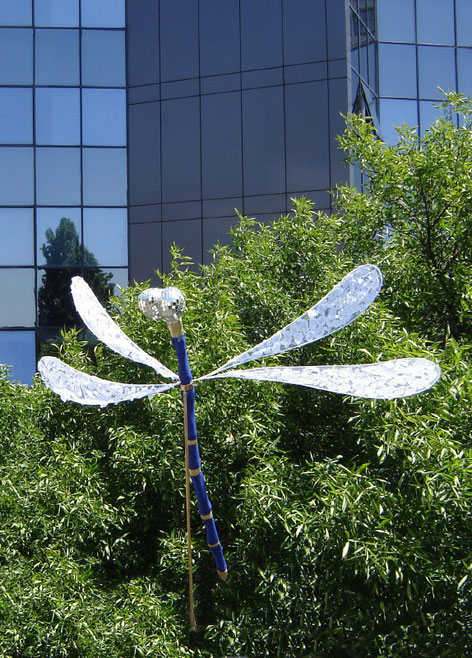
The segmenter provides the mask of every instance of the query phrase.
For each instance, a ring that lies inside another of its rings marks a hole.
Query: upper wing
[[[354,269],[337,284],[325,297],[294,321],[267,339],[245,352],[233,358],[212,373],[212,375],[257,359],[285,352],[321,339],[337,331],[351,323],[367,309],[379,293],[382,283],[382,276],[380,271],[376,266],[368,264]]]
[[[135,344],[121,329],[108,314],[98,300],[86,282],[80,277],[76,276],[72,278],[71,288],[72,294],[77,311],[90,331],[111,349],[121,355],[131,360],[152,367],[157,374],[172,380],[178,380],[178,376]]]
[[[95,405],[103,407],[107,405],[145,397],[150,397],[174,387],[177,384],[139,385],[122,383],[105,380],[79,371],[67,365],[55,357],[44,357],[39,360],[38,369],[47,387],[59,395],[63,401],[71,401],[86,405]]]
[[[242,370],[231,371],[202,378],[234,378],[289,383],[347,395],[377,399],[393,399],[418,394],[428,389],[436,383],[440,377],[441,371],[437,365],[424,358],[405,358],[378,363],[353,365],[282,367],[264,367]]]

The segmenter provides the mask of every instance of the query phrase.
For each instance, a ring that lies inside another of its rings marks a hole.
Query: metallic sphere
[[[185,308],[185,300],[180,290],[175,287],[168,287],[164,289],[156,288],[150,288],[139,295],[138,300],[138,305],[141,311],[148,317],[154,320],[163,320],[170,325],[179,323]]]

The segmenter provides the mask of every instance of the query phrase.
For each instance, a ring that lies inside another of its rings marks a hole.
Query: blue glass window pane
[[[164,2],[160,4],[161,70],[162,81],[177,80],[199,76],[198,64],[198,3],[193,0],[179,0],[179,2]]]
[[[271,3],[264,0],[241,0],[241,44],[242,66],[243,70],[282,66],[282,26],[281,3]]]
[[[36,370],[35,345],[35,335],[34,331],[4,331],[0,333],[0,362],[12,366],[11,379],[25,384],[30,385]]]
[[[472,97],[472,50],[459,48],[457,50],[458,72],[458,91]]]
[[[416,51],[415,46],[401,45],[379,44],[379,70],[380,96],[388,96],[410,98],[415,98],[417,94],[416,63]]]
[[[33,41],[31,29],[20,29],[2,28],[0,31],[0,84],[23,85],[28,85],[33,83]]]
[[[45,29],[36,31],[36,85],[78,85],[80,81],[79,72],[79,36],[76,30]]]
[[[418,115],[417,100],[412,100],[380,99],[380,135],[383,141],[389,144],[395,144],[398,138],[398,134],[394,127],[406,124],[410,127],[416,127],[418,124]]]
[[[80,266],[82,261],[81,252],[81,208],[38,208],[36,212],[37,258],[38,265],[75,265]]]
[[[79,13],[78,8],[79,4],[79,0],[35,0],[35,26],[60,27],[75,27],[79,25]]]
[[[326,35],[324,3],[307,0],[285,0],[282,4],[283,9],[284,43],[284,63],[287,65],[326,60]]]
[[[419,43],[442,44],[454,45],[454,0],[417,0],[417,34]]]
[[[0,265],[34,265],[34,254],[33,245],[34,237],[33,212],[31,208],[0,208]]]
[[[54,148],[38,147],[36,151],[36,169],[37,201],[38,205],[80,205],[80,148]]]
[[[383,0],[377,0],[377,29],[379,41],[390,41],[411,43],[415,43],[415,7],[414,0]]]
[[[424,46],[418,48],[419,97],[423,99],[442,99],[443,95],[438,88],[439,87],[445,91],[454,91],[456,87],[455,72],[455,55],[453,49],[437,47],[430,47]]]
[[[126,266],[128,261],[127,236],[128,225],[127,218],[127,210],[123,208],[112,209],[106,208],[85,208],[84,213],[84,247],[92,253],[99,265],[114,266]]]
[[[34,200],[33,153],[33,149],[26,147],[0,147],[0,198],[3,205],[31,205]]]
[[[227,0],[223,3],[219,0],[200,0],[200,59],[201,75],[209,75],[222,74],[239,71],[240,59],[239,16],[239,0]]]
[[[33,327],[35,319],[34,276],[34,268],[0,268],[0,326],[5,327]]]
[[[437,103],[430,102],[426,101],[420,101],[419,105],[420,107],[420,121],[421,135],[424,135],[426,129],[430,127],[436,120],[442,116],[442,113]]]
[[[359,52],[360,64],[359,72],[364,81],[368,82],[368,40],[367,31],[363,24],[360,22],[359,45]]]
[[[457,36],[457,45],[472,46],[472,3],[468,0],[456,0]]]
[[[36,144],[69,145],[80,144],[80,98],[78,89],[48,88],[36,88]]]
[[[119,89],[82,89],[82,121],[83,143],[87,145],[114,146],[126,146],[126,91]]]
[[[31,25],[31,0],[3,0],[0,4],[0,25]]]
[[[124,31],[83,30],[82,35],[82,84],[86,86],[105,86],[116,87],[125,86],[126,82],[125,69],[125,38]]]
[[[33,106],[32,105],[32,94],[31,89],[15,88],[0,88],[0,143],[8,144],[9,143],[28,144],[32,143],[33,138],[32,127]]]
[[[125,26],[125,0],[82,0],[81,5],[82,27],[112,27],[117,28]]]
[[[126,149],[110,148],[85,148],[83,152],[84,200],[84,205],[95,206],[126,206],[127,200],[127,182]]]

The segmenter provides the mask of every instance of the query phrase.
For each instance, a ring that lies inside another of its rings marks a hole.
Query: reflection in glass
[[[437,103],[426,101],[420,101],[419,105],[420,109],[420,123],[421,135],[423,136],[427,128],[429,128],[437,119],[441,117],[441,111],[438,107]]]
[[[379,44],[379,70],[380,92],[381,96],[388,96],[410,98],[415,98],[417,94],[416,65],[416,51],[415,46],[405,45],[401,45]]]
[[[394,126],[401,126],[405,124],[411,127],[418,126],[418,115],[417,100],[412,100],[380,99],[380,135],[383,141],[389,144],[396,144],[398,136]]]
[[[3,0],[0,4],[0,25],[31,25],[31,0]]]
[[[472,97],[472,50],[469,49],[457,48],[458,70],[458,91]]]
[[[82,121],[83,143],[87,145],[112,146],[126,146],[126,91],[121,89],[82,89]]]
[[[81,5],[81,18],[83,27],[113,27],[117,28],[125,26],[125,0],[82,0]]]
[[[123,208],[112,209],[106,208],[85,208],[84,213],[84,247],[93,253],[99,265],[116,266],[125,266],[127,263],[127,210]]]
[[[35,336],[34,331],[0,331],[0,362],[12,366],[11,379],[18,381],[24,384],[30,385],[36,370],[35,347]]]
[[[371,88],[377,92],[378,83],[377,74],[377,57],[376,50],[377,46],[375,41],[369,36],[368,51],[368,59],[369,77],[368,81]]]
[[[36,144],[65,145],[80,144],[80,98],[78,89],[48,88],[39,88],[35,89],[36,97],[36,109],[35,113],[36,123]]]
[[[34,263],[34,254],[33,245],[34,239],[33,210],[30,208],[0,208],[0,263],[3,265],[28,265],[32,266]]]
[[[379,41],[391,41],[413,43],[415,42],[415,7],[414,0],[395,0],[395,3],[390,0],[377,0],[377,23],[378,37]]]
[[[19,326],[30,327],[34,325],[35,310],[34,295],[34,268],[0,268],[0,326],[6,327]]]
[[[353,68],[358,72],[360,68],[359,57],[359,21],[355,13],[351,11],[350,14],[351,27],[350,31],[351,37],[351,64]]]
[[[443,95],[438,88],[439,87],[445,91],[454,91],[456,87],[455,68],[455,58],[454,49],[439,47],[434,47],[420,46],[418,52],[419,97],[423,99],[442,99]]]
[[[457,21],[456,25],[457,33],[457,44],[464,46],[472,46],[472,3],[468,0],[456,0],[456,15]]]
[[[21,85],[30,85],[33,81],[33,50],[32,29],[22,29],[0,28],[0,84]]]
[[[22,144],[31,144],[33,136],[32,129],[32,119],[33,113],[32,94],[31,89],[17,88],[0,88],[0,143],[9,144],[17,143]]]
[[[38,147],[36,151],[36,181],[37,203],[41,205],[80,205],[80,148]]]
[[[125,36],[123,31],[82,30],[82,84],[86,86],[124,87],[126,83],[125,74]]]
[[[0,147],[0,198],[3,205],[32,205],[34,200],[33,179],[33,149],[29,147]]]
[[[128,268],[108,268],[95,270],[87,268],[84,272],[84,278],[94,291],[95,295],[100,299],[105,306],[110,294],[119,295],[119,290],[117,286],[124,287],[128,286]]]
[[[36,47],[36,85],[57,85],[74,86],[80,83],[79,69],[79,39],[78,30],[45,29],[37,30],[35,39]]]
[[[417,4],[417,35],[419,43],[441,44],[454,45],[454,0],[416,0]]]
[[[79,0],[35,0],[35,26],[65,27],[76,27],[79,23],[79,15],[78,8]]]
[[[363,24],[360,22],[359,43],[359,71],[362,78],[368,83],[368,42],[367,31]]]
[[[80,208],[38,208],[36,218],[37,242],[37,263],[43,265],[57,265],[80,266],[82,262],[82,256],[80,235],[81,231]]]
[[[95,206],[127,206],[126,149],[116,148],[83,148],[83,157],[84,197],[84,205]]]

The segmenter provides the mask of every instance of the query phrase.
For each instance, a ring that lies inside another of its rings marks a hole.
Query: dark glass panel
[[[244,186],[245,194],[270,194],[284,191],[285,183],[284,127],[283,110],[283,88],[275,87],[247,91],[243,92],[244,179]]]
[[[125,38],[124,31],[83,30],[82,35],[82,84],[86,86],[101,86],[120,87],[126,85],[125,66]]]
[[[454,91],[456,87],[455,70],[455,58],[453,49],[438,47],[429,47],[425,46],[418,49],[419,96],[423,99],[442,99],[444,94],[437,88],[439,87],[445,91]]]
[[[84,235],[84,250],[92,255],[100,265],[115,266],[126,266],[128,262],[127,239],[127,210],[123,208],[112,209],[106,208],[85,208],[83,217]]]
[[[194,220],[186,220],[163,222],[162,227],[163,265],[165,271],[169,270],[171,262],[171,257],[170,250],[173,242],[183,249],[183,254],[190,257],[194,263],[198,263],[202,261],[202,219],[196,219]]]
[[[464,46],[472,46],[472,4],[470,0],[456,0],[456,15],[457,21],[456,25],[457,33],[457,44]]]
[[[126,146],[126,91],[119,89],[82,89],[82,140],[84,145],[115,146]]]
[[[179,0],[179,2],[165,2],[160,4],[161,73],[162,81],[177,80],[184,78],[198,77],[199,73],[198,66],[198,3],[193,0]]]
[[[36,143],[52,145],[71,145],[80,144],[80,97],[78,89],[49,88],[36,88],[36,109],[35,113],[36,125]]]
[[[33,42],[31,29],[22,29],[0,28],[0,84],[21,85],[30,85],[33,81]]]
[[[38,208],[36,212],[37,252],[37,261],[39,265],[62,266],[80,266],[82,262],[81,231],[81,208]]]
[[[218,94],[202,97],[202,158],[203,194],[204,198],[213,198],[235,196],[242,194],[242,159],[240,93],[235,93]]]
[[[327,93],[327,85],[325,81],[316,82],[287,86],[285,99],[286,107],[286,147],[287,169],[287,189],[291,192],[300,191],[308,189],[321,189],[329,187],[329,123]]]
[[[97,206],[125,206],[127,202],[127,178],[126,149],[110,148],[84,148],[83,155],[84,201],[84,205]]]
[[[8,327],[19,326],[30,327],[34,326],[35,311],[34,288],[34,268],[0,268],[0,327]]]
[[[147,85],[159,83],[159,4],[154,0],[140,0],[139,4],[128,2],[127,11],[127,41],[128,51],[127,55],[128,79],[128,85]]]
[[[34,200],[33,163],[33,149],[26,147],[0,147],[0,198],[3,205],[31,205]]]
[[[416,100],[380,99],[380,130],[381,138],[387,143],[392,144],[396,143],[398,136],[394,126],[400,126],[406,123],[411,127],[416,127],[418,124],[418,108]]]
[[[385,96],[415,98],[417,94],[416,65],[416,51],[415,46],[379,44],[379,73],[380,95]]]
[[[81,0],[81,21],[83,27],[105,27],[116,28],[125,27],[125,0]]]
[[[360,70],[359,54],[360,42],[359,25],[359,21],[356,15],[351,10],[350,15],[350,33],[351,55],[351,65],[356,71]]]
[[[35,26],[61,27],[75,27],[79,25],[79,0],[35,0]]]
[[[326,59],[326,35],[324,2],[319,0],[285,0],[283,4],[284,50],[284,63],[288,65],[317,61]]]
[[[369,36],[368,49],[368,57],[369,77],[368,81],[371,88],[377,93],[378,89],[377,68],[377,45],[375,41]]]
[[[271,3],[264,0],[241,0],[241,44],[242,66],[243,70],[280,66],[283,64],[282,49],[282,26],[281,3]]]
[[[417,37],[419,43],[443,44],[454,45],[454,0],[416,0],[417,6]]]
[[[415,7],[414,0],[383,0],[377,0],[377,34],[379,41],[394,41],[410,43],[415,43]]]
[[[176,201],[194,200],[200,198],[200,123],[199,102],[198,98],[188,98],[168,101],[161,103],[162,129],[162,197],[163,202]]]
[[[81,270],[77,268],[42,268],[37,270],[38,310],[37,325],[43,327],[54,327],[73,326],[81,323],[75,308],[70,290],[71,278],[81,274]]]
[[[30,385],[36,370],[35,347],[35,335],[33,331],[0,331],[0,362],[8,365],[12,367],[10,378],[15,381]]]
[[[458,91],[472,97],[472,50],[459,48],[457,50],[458,76]]]
[[[9,144],[17,143],[20,144],[31,144],[33,140],[32,125],[33,107],[31,89],[17,88],[0,88],[0,143]]]
[[[3,0],[0,4],[0,25],[31,25],[32,21],[31,18],[31,0]]]
[[[209,250],[213,249],[216,244],[226,245],[231,243],[231,235],[229,234],[230,230],[237,225],[237,218],[233,217],[231,218],[223,217],[221,218],[207,218],[203,220],[203,264],[211,264],[213,261],[213,257]]]
[[[360,22],[359,45],[359,57],[360,65],[359,72],[364,81],[368,82],[368,40],[367,31],[364,25]]]
[[[239,0],[226,0],[222,2],[218,0],[200,0],[200,59],[201,75],[213,75],[239,71],[240,59],[239,14]]]
[[[36,31],[36,85],[60,85],[71,86],[78,85],[80,81],[79,72],[79,35],[77,30],[45,29]]]
[[[160,203],[161,199],[160,164],[160,103],[154,102],[130,105],[128,110],[129,140],[128,154],[129,162],[129,180],[130,204],[151,204]]]
[[[0,208],[0,265],[34,265],[34,251],[33,247],[34,239],[33,210],[30,208]]]
[[[80,180],[80,148],[38,147],[36,151],[36,182],[37,204],[42,205],[79,205],[81,199]]]

